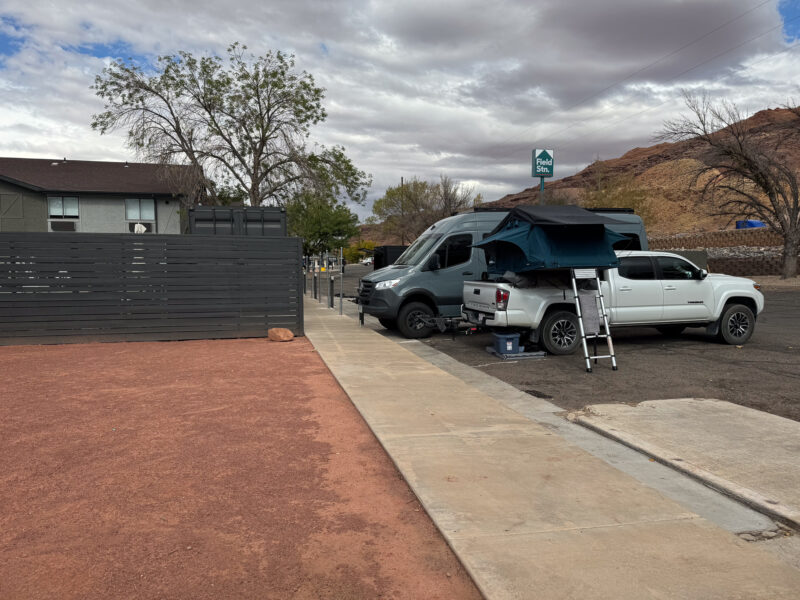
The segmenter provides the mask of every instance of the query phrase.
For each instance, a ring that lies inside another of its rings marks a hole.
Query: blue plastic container
[[[519,333],[505,334],[493,333],[494,339],[494,349],[497,354],[516,354],[520,353],[519,342],[520,337]]]
[[[736,229],[758,228],[767,226],[762,221],[758,220],[740,220],[736,222]]]

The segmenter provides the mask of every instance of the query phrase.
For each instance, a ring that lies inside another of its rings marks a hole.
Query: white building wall
[[[80,196],[79,201],[80,218],[77,231],[101,233],[130,233],[129,222],[125,217],[125,199],[121,197],[102,197]],[[180,218],[179,213],[180,203],[176,198],[167,200],[156,200],[156,224],[155,233],[174,234],[180,234]]]

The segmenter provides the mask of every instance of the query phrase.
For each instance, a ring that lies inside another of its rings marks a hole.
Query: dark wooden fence
[[[54,233],[0,233],[0,345],[35,343],[168,340],[265,336],[270,327],[285,327],[303,336],[301,242],[298,238],[264,237]]]

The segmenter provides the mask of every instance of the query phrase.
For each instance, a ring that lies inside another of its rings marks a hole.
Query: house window
[[[78,197],[68,196],[48,196],[48,213],[50,219],[75,219],[79,218],[79,202]]]
[[[125,199],[125,217],[128,222],[128,230],[132,233],[154,233],[155,229],[155,200],[146,198],[138,199]]]
[[[125,202],[126,220],[131,221],[155,221],[155,201],[152,199],[126,199]]]

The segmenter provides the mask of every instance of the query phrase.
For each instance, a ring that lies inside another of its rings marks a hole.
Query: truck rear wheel
[[[579,325],[577,315],[567,311],[557,311],[546,317],[541,328],[540,337],[540,343],[548,353],[555,355],[567,355],[573,353],[577,348],[580,343]]]
[[[402,307],[398,314],[397,327],[401,334],[407,338],[412,339],[418,339],[428,337],[432,334],[434,328],[425,324],[424,320],[430,319],[434,316],[434,312],[428,305],[421,302],[410,302]]]
[[[731,304],[725,308],[720,319],[719,338],[727,344],[735,345],[739,345],[743,344],[749,340],[753,333],[755,324],[755,318],[751,309],[744,305],[740,304]]]

